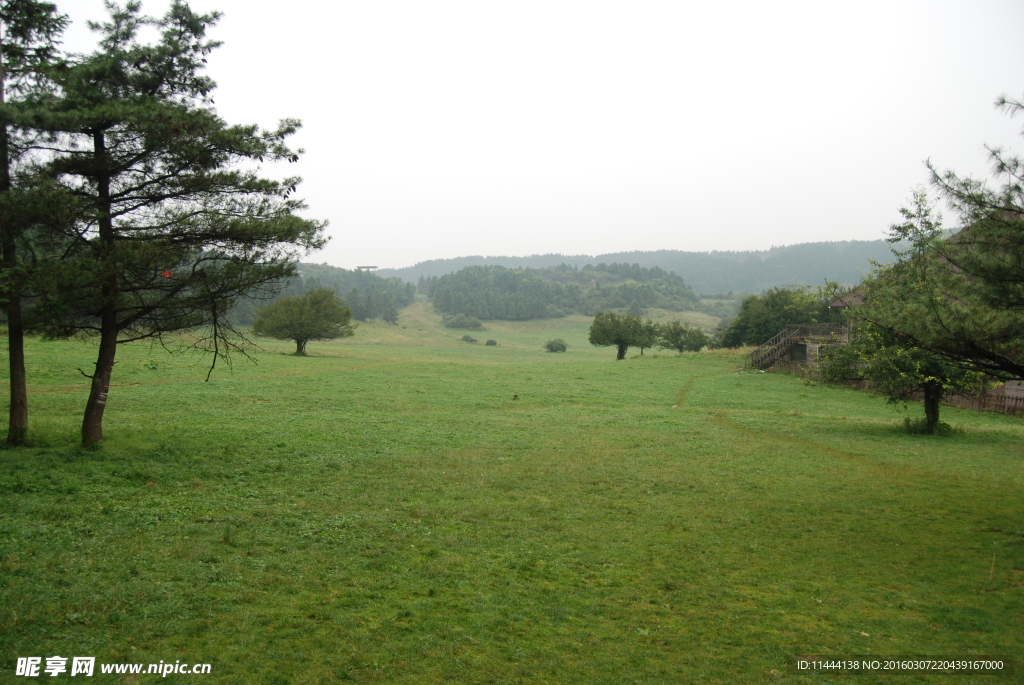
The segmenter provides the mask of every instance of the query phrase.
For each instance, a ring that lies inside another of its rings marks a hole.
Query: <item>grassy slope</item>
[[[204,361],[135,345],[121,349],[107,416],[105,448],[86,452],[73,448],[87,387],[76,367],[88,368],[94,349],[83,343],[29,343],[34,448],[0,451],[0,682],[11,676],[16,655],[96,655],[100,661],[209,661],[215,670],[194,682],[270,683],[383,682],[420,683],[829,682],[790,675],[787,661],[793,654],[1024,654],[1024,422],[1016,418],[943,409],[962,434],[940,439],[902,434],[892,411],[870,394],[809,386],[782,374],[736,374],[740,358],[727,352],[613,361],[613,351],[587,346],[585,317],[518,323],[491,322],[476,338],[499,340],[498,348],[464,344],[421,304],[403,311],[400,328],[365,323],[350,340],[310,345],[311,358],[292,358],[289,343],[269,341],[257,367],[242,362],[203,384]],[[545,354],[539,346],[554,336],[569,342],[568,354]],[[957,675],[948,682],[995,682]],[[910,676],[876,682],[917,682]]]

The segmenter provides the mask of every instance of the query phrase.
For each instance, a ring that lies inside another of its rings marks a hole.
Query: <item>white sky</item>
[[[1024,149],[1019,133],[1024,120],[1012,120],[991,105],[999,94],[1024,97],[1024,3],[1013,0],[845,2],[606,2],[598,0],[336,1],[194,0],[193,9],[224,13],[210,37],[225,42],[209,62],[218,113],[229,122],[272,126],[283,117],[301,118],[303,126],[294,143],[307,151],[299,163],[273,173],[300,174],[309,217],[329,219],[329,246],[309,259],[349,268],[359,264],[401,268],[426,259],[473,255],[584,254],[657,249],[704,250],[759,249],[802,242],[881,238],[915,185],[926,182],[925,158],[961,172],[988,175],[983,143]],[[105,18],[101,0],[54,0],[74,23],[64,42],[67,49],[85,52],[95,46],[84,20]],[[151,0],[142,7],[149,14],[163,14],[168,2]]]

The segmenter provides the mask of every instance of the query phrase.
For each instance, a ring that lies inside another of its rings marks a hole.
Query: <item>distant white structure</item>
[[[377,266],[357,266],[355,267],[357,270],[364,271],[374,271],[380,267]]]

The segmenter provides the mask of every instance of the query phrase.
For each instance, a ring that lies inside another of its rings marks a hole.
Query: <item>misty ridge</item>
[[[849,285],[857,283],[873,269],[872,263],[885,264],[894,260],[891,246],[883,239],[871,241],[841,241],[805,243],[772,248],[768,250],[694,252],[675,250],[641,251],[610,253],[592,256],[552,254],[521,256],[470,256],[448,259],[427,260],[406,268],[380,269],[374,272],[383,277],[396,277],[415,284],[419,279],[447,275],[469,266],[496,266],[537,269],[565,265],[576,268],[605,263],[626,263],[648,268],[659,268],[682,277],[688,286],[700,294],[723,293],[758,293],[770,288],[792,285],[823,285],[827,280]]]

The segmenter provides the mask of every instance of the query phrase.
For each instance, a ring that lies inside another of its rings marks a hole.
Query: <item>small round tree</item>
[[[615,346],[617,350],[616,360],[624,359],[629,346],[636,346],[642,341],[643,331],[643,322],[638,316],[631,314],[620,316],[613,312],[597,312],[590,328],[589,337],[590,343],[595,346]]]
[[[255,334],[283,340],[294,340],[297,344],[295,355],[305,355],[306,342],[328,340],[353,335],[356,326],[351,323],[351,310],[328,288],[314,288],[302,296],[294,297],[282,297],[258,311],[252,329]]]
[[[547,352],[565,352],[567,349],[567,345],[564,340],[559,338],[560,339],[552,339],[545,343],[544,348]]]

